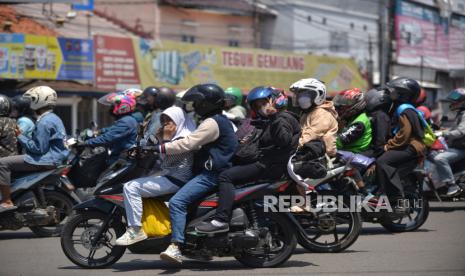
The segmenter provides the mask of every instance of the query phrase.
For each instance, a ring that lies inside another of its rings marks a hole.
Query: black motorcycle
[[[208,259],[214,256],[233,256],[240,262],[249,267],[272,267],[280,265],[290,258],[297,243],[294,229],[297,225],[288,213],[264,212],[263,196],[276,194],[286,182],[275,183],[252,183],[237,189],[235,199],[232,219],[229,232],[211,235],[202,234],[195,231],[195,226],[212,216],[218,203],[216,197],[212,195],[204,200],[192,205],[189,211],[185,233],[187,242],[181,248],[183,255],[198,258]],[[125,252],[126,247],[115,246],[115,240],[125,232],[125,213],[122,192],[124,182],[134,178],[138,168],[144,162],[138,162],[141,151],[135,150],[128,154],[128,158],[117,162],[114,166],[100,177],[94,194],[94,198],[74,207],[76,214],[69,219],[64,227],[61,238],[61,245],[64,253],[73,263],[86,268],[98,268],[108,266],[118,261]],[[139,254],[158,254],[167,248],[170,242],[170,236],[150,238],[127,247],[131,252]],[[166,195],[158,198],[166,202],[172,195]]]
[[[427,198],[423,191],[423,184],[425,172],[417,162],[409,162],[398,172],[402,181],[404,192],[404,197],[394,202],[390,202],[386,197],[384,202],[369,201],[361,210],[361,214],[363,221],[374,223],[379,223],[386,229],[392,232],[404,232],[413,231],[421,227],[426,221],[429,215],[429,203]],[[363,173],[363,178],[366,185],[371,186],[375,190],[379,188],[374,181],[374,173],[367,169],[374,164],[375,159],[358,154],[354,154],[351,158],[341,158],[349,169],[347,175],[349,176],[339,180],[345,182],[353,184],[344,187],[351,187],[348,191],[341,191],[349,194],[356,195],[358,190],[354,180],[350,176],[354,174],[356,169]]]
[[[8,210],[0,213],[0,230],[17,230],[23,227],[29,227],[36,236],[44,237],[59,236],[61,232],[61,228],[66,219],[72,213],[73,200],[61,185],[60,178],[67,168],[66,166],[61,166],[56,169],[32,173],[21,173],[12,175],[13,180],[11,184],[11,197],[13,202],[17,208],[13,210]]]

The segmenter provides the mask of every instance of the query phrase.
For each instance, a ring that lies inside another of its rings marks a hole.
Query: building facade
[[[376,1],[356,0],[347,1],[341,0],[292,1],[278,0],[260,0],[272,9],[279,12],[275,19],[263,20],[261,27],[262,44],[266,48],[287,50],[304,53],[333,56],[349,57],[355,59],[361,71],[367,74],[367,78],[377,83],[379,78],[379,44],[378,33],[379,18],[378,14],[380,2]]]

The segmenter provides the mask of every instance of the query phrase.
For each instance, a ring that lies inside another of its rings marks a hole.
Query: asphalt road
[[[80,275],[84,276],[123,275],[236,275],[422,275],[465,275],[465,210],[457,210],[452,212],[436,211],[431,213],[429,219],[420,230],[410,233],[392,234],[375,224],[364,224],[364,231],[355,244],[343,253],[329,254],[319,254],[309,253],[301,248],[297,248],[294,254],[286,264],[280,267],[271,269],[251,269],[244,267],[232,258],[216,258],[210,263],[186,262],[182,265],[175,265],[164,263],[155,255],[138,255],[127,252],[120,261],[109,268],[101,270],[85,270],[76,266],[66,259],[61,250],[58,238],[37,238],[27,229],[14,232],[0,232],[0,275],[10,276],[19,275]]]

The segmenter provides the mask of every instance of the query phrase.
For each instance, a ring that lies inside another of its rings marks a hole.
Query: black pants
[[[241,184],[260,179],[263,175],[265,171],[265,166],[257,162],[251,164],[232,167],[220,173],[218,177],[219,199],[218,198],[219,205],[218,205],[214,219],[224,222],[229,222],[231,218],[232,208],[234,200],[234,184]]]
[[[409,146],[402,150],[389,150],[382,154],[376,161],[376,176],[377,182],[381,189],[381,192],[385,192],[388,197],[403,196],[403,187],[401,179],[409,174],[417,166],[418,160],[418,156],[414,148]]]

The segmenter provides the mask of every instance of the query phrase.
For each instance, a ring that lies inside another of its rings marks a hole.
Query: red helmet
[[[353,89],[348,89],[340,92],[334,97],[333,102],[338,113],[341,118],[348,119],[363,112],[366,107],[366,103],[364,95],[360,89],[356,88],[351,88]]]
[[[418,106],[416,109],[422,113],[424,118],[427,120],[430,120],[432,115],[430,109],[425,106]]]
[[[421,106],[425,102],[427,97],[426,93],[424,89],[422,89],[421,88],[420,93],[415,103],[416,103],[417,106]]]

